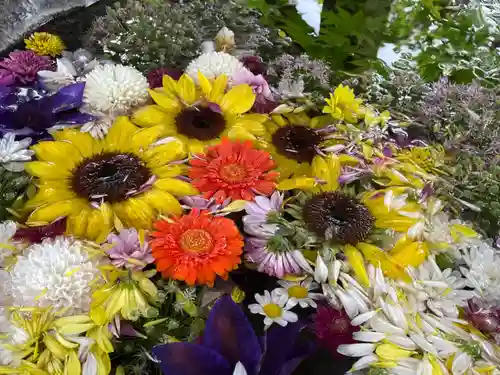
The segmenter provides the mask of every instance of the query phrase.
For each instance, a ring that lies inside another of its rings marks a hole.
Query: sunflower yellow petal
[[[196,87],[194,81],[187,74],[183,74],[177,83],[177,92],[180,97],[186,104],[191,105],[196,101]]]
[[[198,77],[199,85],[203,93],[206,97],[208,97],[212,89],[212,86],[209,80],[199,71],[198,72]]]
[[[144,127],[148,127],[161,124],[167,123],[171,121],[172,115],[162,110],[161,106],[155,105],[147,105],[137,110],[132,114],[131,119],[134,124]]]
[[[398,361],[410,357],[415,352],[403,349],[392,343],[387,344],[382,344],[377,346],[375,353],[381,358],[385,360],[394,361]]]
[[[87,208],[83,208],[77,212],[73,212],[68,218],[66,226],[66,233],[80,238],[85,236],[87,229],[87,224],[92,211],[91,209]]]
[[[242,84],[234,87],[229,90],[224,96],[220,104],[221,109],[225,112],[236,114],[241,114],[249,111],[252,107],[255,101],[256,96],[253,92],[251,87],[246,84]]]
[[[152,171],[157,178],[162,178],[173,177],[181,175],[187,173],[187,166],[182,164],[173,164],[171,165],[167,165],[155,168],[152,169]]]
[[[264,125],[260,122],[255,121],[246,119],[238,119],[234,124],[235,127],[241,127],[248,131],[249,132],[257,136],[264,136],[266,132],[266,129]]]
[[[129,198],[122,202],[113,205],[113,209],[120,220],[128,227],[135,227],[139,229],[148,229],[151,225],[155,215],[151,207],[147,204],[147,200],[144,198],[144,194],[143,194],[137,198]]]
[[[171,194],[167,192],[163,191],[159,189],[154,188],[144,194],[142,198],[146,200],[148,204],[154,208],[158,213],[163,214],[181,215],[183,211],[181,205],[177,199]]]
[[[370,286],[370,283],[365,264],[363,256],[360,251],[351,245],[346,245],[344,248],[344,253],[346,256],[349,264],[352,268],[355,274],[356,278],[360,284],[367,288]]]
[[[160,125],[151,127],[144,128],[134,133],[129,141],[133,149],[137,151],[141,150],[145,150],[152,144],[160,138],[164,128]]]
[[[221,100],[222,101],[227,84],[228,79],[226,75],[219,75],[215,80],[212,86],[212,89],[208,98],[210,102],[216,103],[220,105]]]
[[[190,139],[187,143],[189,154],[195,154],[204,153],[206,148],[206,145],[201,141],[194,139]]]
[[[181,105],[178,99],[169,97],[167,94],[159,92],[153,90],[149,90],[149,93],[152,98],[156,104],[157,104],[161,107],[168,112],[177,112],[181,107]]]
[[[79,209],[81,205],[78,200],[65,200],[45,205],[40,207],[33,212],[29,217],[27,221],[29,223],[49,223],[59,218],[67,216],[76,210],[80,210]]]
[[[340,176],[341,170],[340,163],[336,155],[330,155],[325,158],[318,155],[313,158],[311,166],[313,175],[323,182],[319,188],[323,191],[334,191],[338,189],[339,184],[338,180]]]
[[[119,151],[124,152],[132,150],[132,146],[131,142],[132,136],[139,128],[134,125],[127,116],[120,116],[116,118],[116,119],[104,140],[106,144],[106,149],[112,151]]]
[[[187,156],[186,147],[179,139],[173,139],[167,143],[159,145],[144,152],[143,157],[147,162],[148,168],[155,168],[163,166],[173,161],[177,160],[181,160]]]
[[[112,230],[114,223],[114,214],[112,208],[110,204],[105,202],[101,204],[99,209],[101,213],[103,226],[102,224],[99,229],[99,233],[96,239],[96,243],[100,243],[104,242]]]
[[[227,135],[227,137],[232,140],[256,140],[256,138],[250,131],[243,127],[239,126],[233,126],[228,130]]]
[[[175,80],[167,74],[165,74],[162,78],[162,83],[165,95],[169,97],[173,98],[176,96],[177,88],[177,81]]]
[[[56,180],[63,179],[69,176],[70,172],[66,169],[61,168],[55,164],[50,162],[36,161],[25,163],[25,169],[28,174],[41,178],[45,180]]]
[[[418,242],[407,241],[403,243],[398,245],[397,245],[391,250],[390,255],[393,261],[397,263],[403,267],[411,266],[416,267],[420,266],[425,260],[429,253],[428,245],[424,242]]]
[[[286,179],[282,181],[278,184],[278,190],[284,190],[301,189],[308,190],[312,189],[315,185],[316,184],[316,180],[315,178],[305,177],[298,177],[296,178]]]
[[[188,195],[195,195],[199,193],[197,189],[192,185],[190,183],[173,178],[163,178],[165,179],[160,179],[156,181],[154,185],[158,188],[175,196],[180,196],[180,197]]]
[[[64,375],[81,375],[81,364],[79,359],[78,356],[75,351],[71,351],[68,356],[66,360],[65,368],[65,372]]]
[[[43,161],[48,161],[52,162],[58,166],[71,170],[83,159],[78,149],[71,142],[53,141],[43,141],[32,146],[31,149],[34,150],[38,160]]]
[[[67,141],[74,145],[80,152],[83,157],[89,157],[96,153],[100,152],[99,142],[95,141],[89,133],[83,133],[76,129],[68,128],[60,131],[54,132],[53,137],[58,141]]]
[[[73,199],[77,197],[75,193],[67,187],[63,181],[46,181],[39,184],[37,192],[35,196],[30,199],[26,204],[26,208],[34,208],[46,203],[51,203],[63,200]]]

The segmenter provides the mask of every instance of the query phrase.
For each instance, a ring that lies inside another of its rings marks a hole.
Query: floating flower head
[[[24,40],[27,49],[32,51],[41,56],[50,56],[54,57],[60,55],[64,50],[66,48],[62,40],[59,36],[55,35],[45,32],[35,32],[28,38]]]
[[[350,123],[357,123],[360,116],[364,114],[364,110],[361,106],[362,100],[356,98],[352,89],[341,84],[330,95],[330,99],[324,99],[328,105],[324,107],[323,112],[331,114],[332,117],[337,120],[344,120]]]
[[[153,354],[158,360],[165,375],[172,374],[241,375],[290,375],[300,363],[310,352],[309,348],[302,347],[300,352],[298,340],[301,329],[300,324],[291,324],[286,327],[274,327],[267,332],[265,338],[259,339],[255,333],[252,326],[239,306],[231,300],[230,296],[222,296],[215,304],[210,312],[203,335],[197,343],[178,342],[157,346],[153,350]],[[261,341],[266,349],[262,350]]]
[[[85,312],[89,311],[92,292],[92,286],[100,277],[98,252],[79,241],[70,238],[58,237],[54,239],[46,239],[42,243],[33,245],[27,248],[17,261],[10,271],[10,283],[9,288],[15,305],[25,307],[35,306],[46,307],[52,307],[57,310],[64,309],[68,314]]]
[[[256,136],[264,133],[263,123],[267,116],[254,114],[244,114],[252,108],[255,101],[255,95],[249,85],[244,84],[233,87],[226,94],[227,77],[223,75],[219,76],[212,83],[200,73],[199,75],[201,91],[201,96],[199,95],[195,83],[188,75],[183,75],[177,82],[168,76],[163,77],[163,90],[150,90],[150,94],[157,105],[147,106],[140,109],[133,115],[132,120],[137,124],[143,126],[150,126],[160,124],[164,127],[164,135],[176,137],[186,144],[190,153],[203,153],[206,145],[214,145],[220,142],[221,138],[226,136],[231,139],[246,140],[255,140]]]
[[[24,170],[24,163],[31,160],[31,158],[34,153],[33,151],[27,149],[31,143],[31,138],[26,138],[19,141],[15,141],[15,135],[12,133],[6,133],[0,141],[0,163],[3,167],[9,171],[14,171],[16,172]]]
[[[153,255],[157,269],[166,278],[171,278],[185,281],[191,285],[195,283],[213,285],[216,275],[226,278],[228,273],[237,267],[241,262],[240,258],[243,246],[243,239],[234,222],[228,218],[212,216],[209,212],[194,209],[188,214],[168,221],[162,220],[156,222],[155,227],[157,231],[152,234],[154,238],[152,242]]]
[[[25,135],[38,138],[49,137],[48,131],[52,126],[77,125],[93,120],[92,116],[88,114],[79,112],[78,109],[82,104],[83,94],[85,83],[76,83],[63,87],[58,91],[51,95],[32,98],[28,100],[15,91],[12,91],[7,95],[0,99],[0,128],[5,132],[11,132],[18,135]]]
[[[145,103],[148,98],[147,92],[148,86],[147,79],[139,71],[132,67],[115,64],[117,65],[105,64],[107,65],[98,66],[85,77],[85,82],[84,103],[93,109],[98,111],[116,116],[127,115],[130,110]]]
[[[248,306],[251,312],[255,314],[259,314],[264,316],[264,323],[267,328],[274,323],[284,327],[289,323],[297,322],[298,316],[294,313],[290,311],[291,306],[287,306],[288,296],[283,294],[279,294],[274,291],[271,293],[265,289],[264,295],[255,294],[256,304],[251,304]]]
[[[254,149],[250,141],[234,141],[224,138],[220,144],[208,148],[206,154],[198,154],[190,160],[191,167],[189,171],[189,176],[192,180],[192,184],[208,199],[213,197],[220,204],[228,198],[234,200],[253,200],[256,194],[263,195],[270,195],[276,187],[275,181],[279,174],[272,169],[276,166],[267,152]]]
[[[200,73],[209,80],[213,80],[222,75],[226,76],[231,81],[235,75],[247,72],[249,72],[240,61],[235,57],[225,52],[219,52],[211,51],[213,52],[208,52],[201,55],[190,63],[186,69],[186,74],[192,78],[196,82],[200,84],[201,80],[198,75]]]
[[[154,261],[151,250],[148,237],[142,229],[138,231],[134,228],[130,229],[123,229],[117,234],[111,233],[106,240],[109,246],[106,251],[108,255],[111,259],[111,263],[118,268],[122,267],[134,270],[140,270]]]
[[[51,59],[46,56],[39,56],[31,51],[15,51],[10,53],[8,57],[0,61],[0,68],[2,68],[13,73],[17,82],[23,84],[28,84],[34,82],[37,77],[37,73],[42,70],[47,70],[51,69],[53,64]]]
[[[333,240],[340,243],[354,245],[364,240],[370,233],[374,226],[374,219],[367,207],[357,200],[339,192],[327,192],[312,196],[306,203],[303,209],[303,217],[310,230],[319,236],[329,240]]]
[[[33,147],[38,160],[26,165],[26,172],[39,178],[37,194],[27,203],[27,207],[35,209],[28,218],[28,223],[39,225],[49,223],[60,217],[68,217],[67,232],[78,237],[94,239],[102,243],[116,224],[142,229],[149,229],[158,214],[179,214],[183,211],[180,204],[174,196],[183,196],[197,194],[196,190],[188,183],[175,178],[183,171],[183,166],[177,163],[169,164],[185,157],[185,151],[180,141],[157,142],[162,131],[161,127],[139,129],[130,122],[127,117],[119,117],[103,142],[93,139],[90,135],[74,129],[67,129],[54,133],[56,141],[40,142]]]

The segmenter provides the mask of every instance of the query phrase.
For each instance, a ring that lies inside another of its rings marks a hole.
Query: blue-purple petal
[[[201,345],[189,343],[182,343],[180,342],[157,346],[153,348],[153,355],[160,361],[159,365],[165,375],[232,375],[233,369],[228,362],[218,353]]]
[[[216,351],[225,357],[233,368],[239,360],[244,366],[248,375],[255,375],[261,358],[261,347],[253,328],[238,304],[235,303],[229,296],[225,295],[220,298],[213,307],[207,320],[205,329],[202,340],[204,346]]]
[[[84,124],[86,123],[95,120],[95,117],[89,114],[80,112],[76,110],[67,111],[63,112],[57,114],[55,123],[59,125],[65,125],[63,124],[72,125]]]
[[[83,96],[85,85],[84,81],[79,83],[71,84],[61,88],[58,92],[50,97],[51,101],[52,111],[55,114],[64,111],[66,111],[77,108],[81,106],[83,101]]]

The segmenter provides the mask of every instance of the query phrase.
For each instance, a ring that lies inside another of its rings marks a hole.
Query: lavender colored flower
[[[64,87],[52,95],[46,96],[45,92],[37,92],[33,94],[29,93],[36,90],[21,90],[21,89],[6,91],[4,89],[0,95],[0,133],[12,132],[17,135],[29,136],[36,139],[44,138],[48,136],[47,130],[53,126],[72,125],[82,124],[90,121],[95,118],[91,115],[79,112],[78,108],[82,105],[85,83],[76,83]]]
[[[290,375],[305,357],[310,354],[312,346],[298,348],[298,338],[303,327],[300,323],[289,324],[285,327],[276,327],[269,330],[263,339],[258,338],[252,326],[239,306],[228,296],[223,296],[216,303],[212,309],[207,320],[205,330],[199,344],[179,342],[153,347],[153,354],[160,362],[160,366],[165,374],[172,375],[231,375],[235,373],[245,373],[249,375]],[[234,372],[235,368],[241,371],[244,366],[244,372]]]
[[[164,68],[157,68],[148,72],[147,77],[148,82],[151,89],[157,88],[163,86],[162,81],[164,75],[167,75],[176,80],[178,80],[182,75],[182,71],[178,69]]]
[[[0,69],[0,85],[10,86],[11,85],[15,83],[16,79],[15,75],[12,71],[5,69]]]
[[[13,73],[16,79],[20,83],[25,84],[34,82],[36,80],[38,71],[43,70],[50,70],[53,66],[52,60],[46,56],[40,56],[31,51],[15,51],[10,53],[8,58],[3,59],[0,63],[0,67]]]
[[[139,234],[135,228],[121,230],[119,234],[110,234],[107,239],[107,242],[112,245],[107,251],[112,263],[116,267],[122,267],[133,270],[141,270],[148,264],[152,263],[154,260],[147,236],[141,239],[139,238]]]
[[[256,99],[253,108],[252,108],[254,112],[263,113],[268,113],[275,109],[278,105],[266,79],[261,75],[255,75],[249,71],[238,71],[233,77],[233,85],[243,84],[247,84],[251,86],[253,91],[256,95]]]
[[[181,203],[191,209],[196,208],[202,210],[207,210],[213,213],[219,211],[228,205],[231,201],[231,199],[227,199],[221,203],[216,203],[215,199],[206,199],[199,195],[197,196],[185,196],[180,199]]]
[[[283,204],[283,195],[276,191],[269,198],[264,196],[258,196],[255,198],[255,202],[249,202],[245,208],[247,215],[243,217],[244,229],[250,235],[259,237],[268,238],[272,237],[278,229],[278,224],[268,223],[268,218],[270,214],[280,212]]]

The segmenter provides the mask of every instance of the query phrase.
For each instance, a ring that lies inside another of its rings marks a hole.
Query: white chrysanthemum
[[[124,115],[134,107],[144,104],[148,98],[148,83],[146,77],[135,68],[127,66],[106,64],[102,66],[98,66],[85,77],[86,84],[84,94],[84,103],[91,107],[92,109],[117,116]]]
[[[201,55],[190,63],[186,69],[186,74],[190,76],[197,84],[198,82],[198,72],[200,72],[209,79],[213,79],[222,74],[226,75],[230,82],[232,77],[239,75],[251,74],[237,58],[225,52],[208,52]]]
[[[67,314],[87,312],[90,304],[92,291],[91,285],[100,275],[97,262],[90,259],[90,255],[82,242],[62,236],[54,239],[46,239],[40,244],[35,244],[27,248],[23,256],[19,256],[17,262],[10,272],[10,291],[15,305],[22,306],[38,306],[42,307],[51,306],[57,309],[69,308],[66,312]]]
[[[18,366],[22,357],[22,355],[18,352],[13,351],[9,349],[8,345],[20,345],[29,340],[29,336],[27,332],[13,324],[10,319],[9,309],[0,307],[0,365]]]
[[[0,224],[0,268],[3,267],[4,260],[9,256],[10,256],[15,248],[14,244],[10,241],[16,232],[17,228],[16,223],[12,221],[6,221],[1,223]]]
[[[462,245],[460,249],[463,255],[462,259],[467,265],[459,268],[466,279],[466,285],[477,292],[484,301],[496,304],[500,304],[500,257],[492,246],[486,242],[480,239],[471,239],[466,244]]]
[[[34,151],[27,149],[31,143],[31,138],[26,138],[20,141],[15,141],[15,137],[14,133],[6,133],[0,141],[0,164],[7,170],[16,172],[24,170],[24,164],[26,161],[30,161]]]

